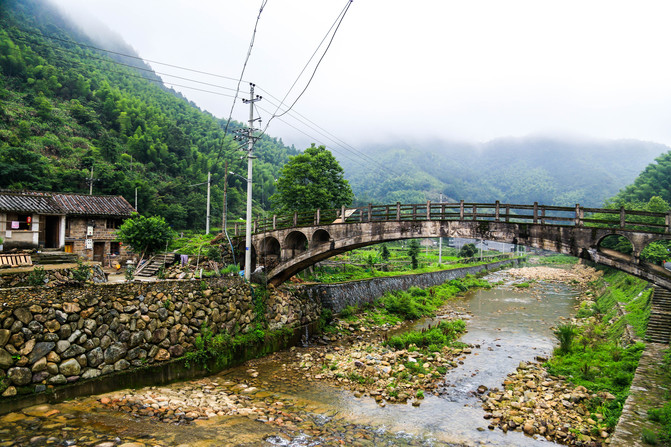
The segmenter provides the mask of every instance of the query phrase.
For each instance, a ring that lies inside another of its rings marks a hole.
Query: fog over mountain
[[[397,201],[421,203],[427,200],[438,201],[441,193],[449,200],[485,202],[531,203],[535,201],[548,205],[574,206],[577,202],[584,206],[597,207],[633,181],[642,170],[660,154],[668,152],[670,148],[662,144],[632,140],[598,140],[533,136],[524,138],[503,138],[480,144],[439,140],[409,142],[393,144],[371,145],[368,153],[378,162],[373,170],[360,158],[350,153],[342,162],[359,202],[393,203]]]

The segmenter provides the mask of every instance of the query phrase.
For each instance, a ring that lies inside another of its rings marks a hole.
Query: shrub
[[[574,339],[577,333],[577,330],[574,324],[568,324],[560,325],[555,329],[554,334],[558,339],[560,344],[558,348],[559,353],[566,354],[570,352]]]
[[[46,272],[45,272],[44,268],[40,267],[41,266],[36,266],[29,274],[26,279],[27,283],[32,286],[41,286],[45,285],[48,281]]]

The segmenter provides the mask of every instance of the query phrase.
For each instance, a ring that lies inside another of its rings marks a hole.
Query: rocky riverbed
[[[143,446],[164,445],[293,445],[297,446],[322,445],[534,445],[541,440],[576,445],[600,445],[609,443],[608,434],[600,429],[603,416],[586,412],[584,402],[592,396],[556,377],[552,377],[537,363],[524,362],[501,383],[501,389],[482,387],[471,393],[474,402],[448,407],[443,404],[448,397],[443,391],[453,385],[445,382],[445,372],[459,372],[463,362],[492,355],[502,341],[494,341],[481,347],[478,341],[469,346],[447,348],[424,355],[409,350],[393,350],[381,344],[388,335],[401,329],[400,325],[368,326],[340,320],[338,333],[310,338],[310,346],[293,348],[204,379],[164,386],[121,391],[51,406],[41,406],[0,417],[0,441],[0,446],[29,445]],[[459,419],[458,406],[476,409],[480,406],[485,410],[463,423],[472,426],[457,442],[448,439],[450,428],[437,435],[436,428],[450,419]],[[511,289],[512,294],[505,297],[508,308],[526,315],[521,296],[528,292],[528,306],[535,306],[537,292]],[[451,319],[468,314],[462,302],[441,309],[440,314]],[[426,430],[405,429],[423,419],[431,419]],[[466,442],[477,426],[485,438]],[[419,364],[425,372],[407,371],[407,363]],[[506,372],[515,369],[518,359],[513,364],[499,369]],[[402,372],[408,373],[401,382],[395,378]],[[501,380],[503,372],[490,387]]]
[[[549,375],[540,363],[521,363],[515,372],[510,374],[504,382],[502,390],[496,389],[487,390],[485,386],[477,390],[482,393],[483,407],[486,412],[485,417],[489,422],[489,429],[499,428],[505,432],[512,430],[522,431],[529,436],[540,435],[548,440],[571,445],[594,446],[610,443],[610,434],[604,425],[604,415],[588,412],[585,403],[590,399],[599,398],[612,401],[616,397],[605,392],[597,396],[588,393],[587,389],[581,386],[575,386],[557,377]]]

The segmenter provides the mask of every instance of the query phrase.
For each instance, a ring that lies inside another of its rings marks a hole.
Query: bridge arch
[[[259,246],[259,253],[260,263],[265,266],[266,270],[273,268],[281,262],[281,246],[276,237],[268,236],[260,241]]]
[[[286,260],[294,258],[300,254],[308,250],[308,239],[304,232],[298,231],[291,231],[285,238],[284,246],[282,248],[282,259]]]
[[[580,207],[562,207],[538,205],[484,204],[467,204],[463,202],[457,203],[426,204],[369,206],[353,209],[330,210],[338,218],[325,223],[322,217],[328,214],[322,210],[310,217],[273,219],[272,224],[266,224],[253,236],[255,243],[270,235],[281,241],[282,263],[268,272],[269,283],[278,285],[294,274],[324,259],[354,249],[384,242],[405,239],[447,237],[479,239],[517,244],[579,257],[619,269],[671,290],[671,272],[660,270],[640,259],[641,251],[653,240],[671,240],[671,213],[644,213],[636,211],[591,209]],[[624,236],[633,246],[633,255],[625,255],[599,246],[606,236]],[[665,220],[666,224],[647,225],[640,220],[641,215]],[[289,228],[277,228],[276,222],[294,222]],[[611,214],[603,219],[599,214]]]
[[[313,233],[310,248],[316,247],[320,245],[329,243],[331,239],[330,233],[324,229],[318,229]]]

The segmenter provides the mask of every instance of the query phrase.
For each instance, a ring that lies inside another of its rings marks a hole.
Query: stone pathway
[[[647,447],[642,438],[642,433],[645,428],[656,432],[657,426],[647,418],[647,410],[662,406],[671,388],[671,378],[662,371],[660,367],[665,350],[669,349],[669,345],[657,343],[648,343],[642,355],[630,389],[630,393],[624,405],[623,412],[612,439],[611,445],[616,446],[641,447]]]

